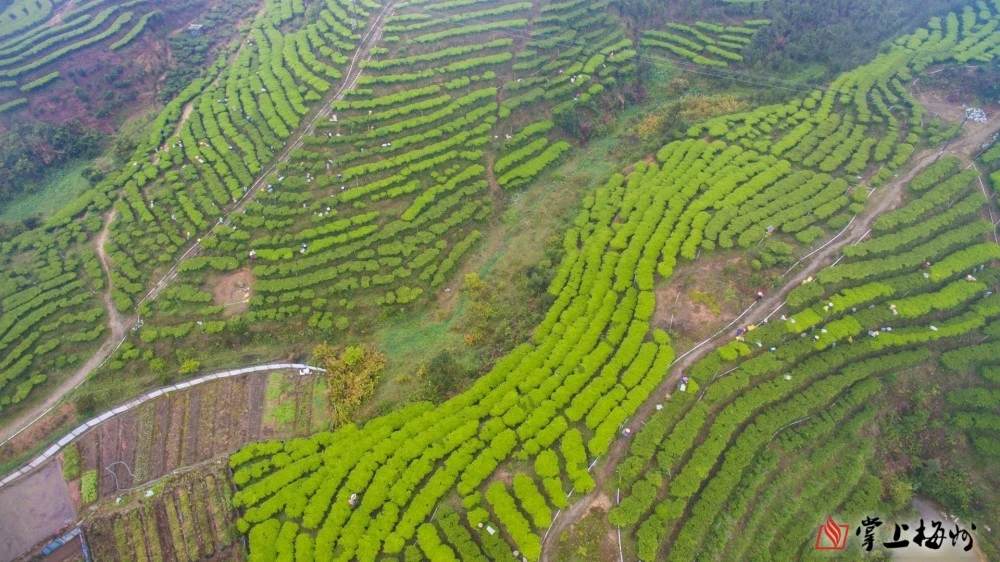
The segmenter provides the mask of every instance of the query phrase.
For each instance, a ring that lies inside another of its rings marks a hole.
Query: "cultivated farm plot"
[[[82,472],[97,470],[99,497],[110,496],[157,479],[175,470],[225,455],[247,443],[270,438],[309,434],[315,422],[317,428],[324,428],[321,418],[325,416],[325,408],[314,408],[314,389],[318,387],[318,377],[284,373],[256,373],[207,383],[155,399],[132,411],[114,417],[86,434],[77,442],[81,455]],[[326,405],[326,396],[320,396],[320,405]]]
[[[239,561],[245,559],[243,549],[239,543],[232,512],[228,505],[232,494],[232,485],[224,465],[213,464],[173,477],[149,488],[153,495],[147,496],[146,489],[119,496],[122,500],[120,504],[107,503],[95,514],[88,514],[85,519],[84,529],[95,560],[122,562],[148,562]]]

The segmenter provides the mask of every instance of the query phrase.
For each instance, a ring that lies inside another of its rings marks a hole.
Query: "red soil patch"
[[[116,132],[124,118],[159,106],[158,80],[167,70],[169,63],[169,51],[164,31],[178,28],[186,24],[197,12],[198,6],[169,14],[150,24],[129,46],[117,51],[109,51],[106,40],[77,51],[22,77],[20,81],[24,83],[54,71],[60,71],[60,78],[49,85],[24,94],[15,89],[3,96],[3,101],[23,96],[29,99],[26,108],[0,116],[0,132],[14,124],[31,120],[43,121],[55,124],[78,121],[88,126],[110,133]],[[113,91],[116,97],[112,100],[104,100],[102,93]],[[105,106],[112,108],[105,116],[97,117]],[[55,25],[61,18],[60,12],[47,25]],[[83,92],[85,100],[77,95],[77,91]],[[120,66],[121,74],[116,77],[112,72],[117,73]]]

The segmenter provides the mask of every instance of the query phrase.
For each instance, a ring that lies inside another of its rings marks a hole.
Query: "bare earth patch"
[[[587,511],[585,516],[561,533],[556,542],[556,550],[550,560],[562,562],[600,562],[618,560],[619,556],[617,531],[615,527],[609,524],[607,520],[607,511],[611,506],[611,499],[602,493],[595,500]]]
[[[606,511],[610,510],[612,506],[611,499],[605,494],[599,494],[591,504],[591,509],[597,508],[601,510]]]
[[[666,330],[673,338],[683,341],[698,342],[717,331],[724,319],[732,318],[749,300],[744,294],[749,290],[741,282],[748,272],[740,270],[742,257],[730,257],[710,254],[699,258],[696,268],[693,264],[683,264],[676,269],[674,277],[668,282],[655,290],[656,304],[653,319],[653,326]]]
[[[30,475],[21,479],[17,486],[8,486],[0,490],[0,543],[0,561],[7,562],[28,551],[33,546],[72,524],[77,518],[58,463],[50,462]]]
[[[912,94],[926,109],[929,114],[946,120],[955,123],[962,121],[965,117],[965,109],[975,104],[969,92],[959,86],[949,91],[927,90],[922,89],[919,80],[916,86],[912,88]],[[968,147],[973,147],[972,153],[976,151],[976,144],[987,141],[996,129],[993,119],[1000,109],[1000,105],[993,104],[979,107],[984,109],[989,119],[988,123],[980,123],[970,120],[965,122],[962,136],[954,141],[965,144],[957,150],[964,153]]]
[[[226,307],[221,316],[225,318],[240,314],[247,310],[249,300],[252,295],[252,284],[255,278],[249,269],[244,268],[227,275],[207,280],[213,296],[213,304]]]

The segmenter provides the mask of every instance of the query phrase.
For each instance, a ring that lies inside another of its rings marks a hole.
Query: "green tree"
[[[185,375],[193,373],[197,371],[200,367],[200,362],[194,359],[186,359],[181,365],[179,372],[180,375]]]
[[[444,350],[437,353],[425,367],[427,384],[437,397],[442,400],[447,398],[458,389],[468,374],[466,370],[455,358],[451,351]]]
[[[328,383],[328,393],[331,406],[332,423],[336,427],[349,423],[360,406],[373,395],[386,361],[385,357],[371,346],[348,346],[339,352],[328,344],[324,343],[317,346],[313,353],[317,362],[325,367]]]

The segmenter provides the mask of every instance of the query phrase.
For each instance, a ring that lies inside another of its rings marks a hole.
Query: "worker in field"
[[[755,302],[759,302],[763,299],[764,295],[765,294],[761,291],[758,291],[756,294],[755,298]]]

